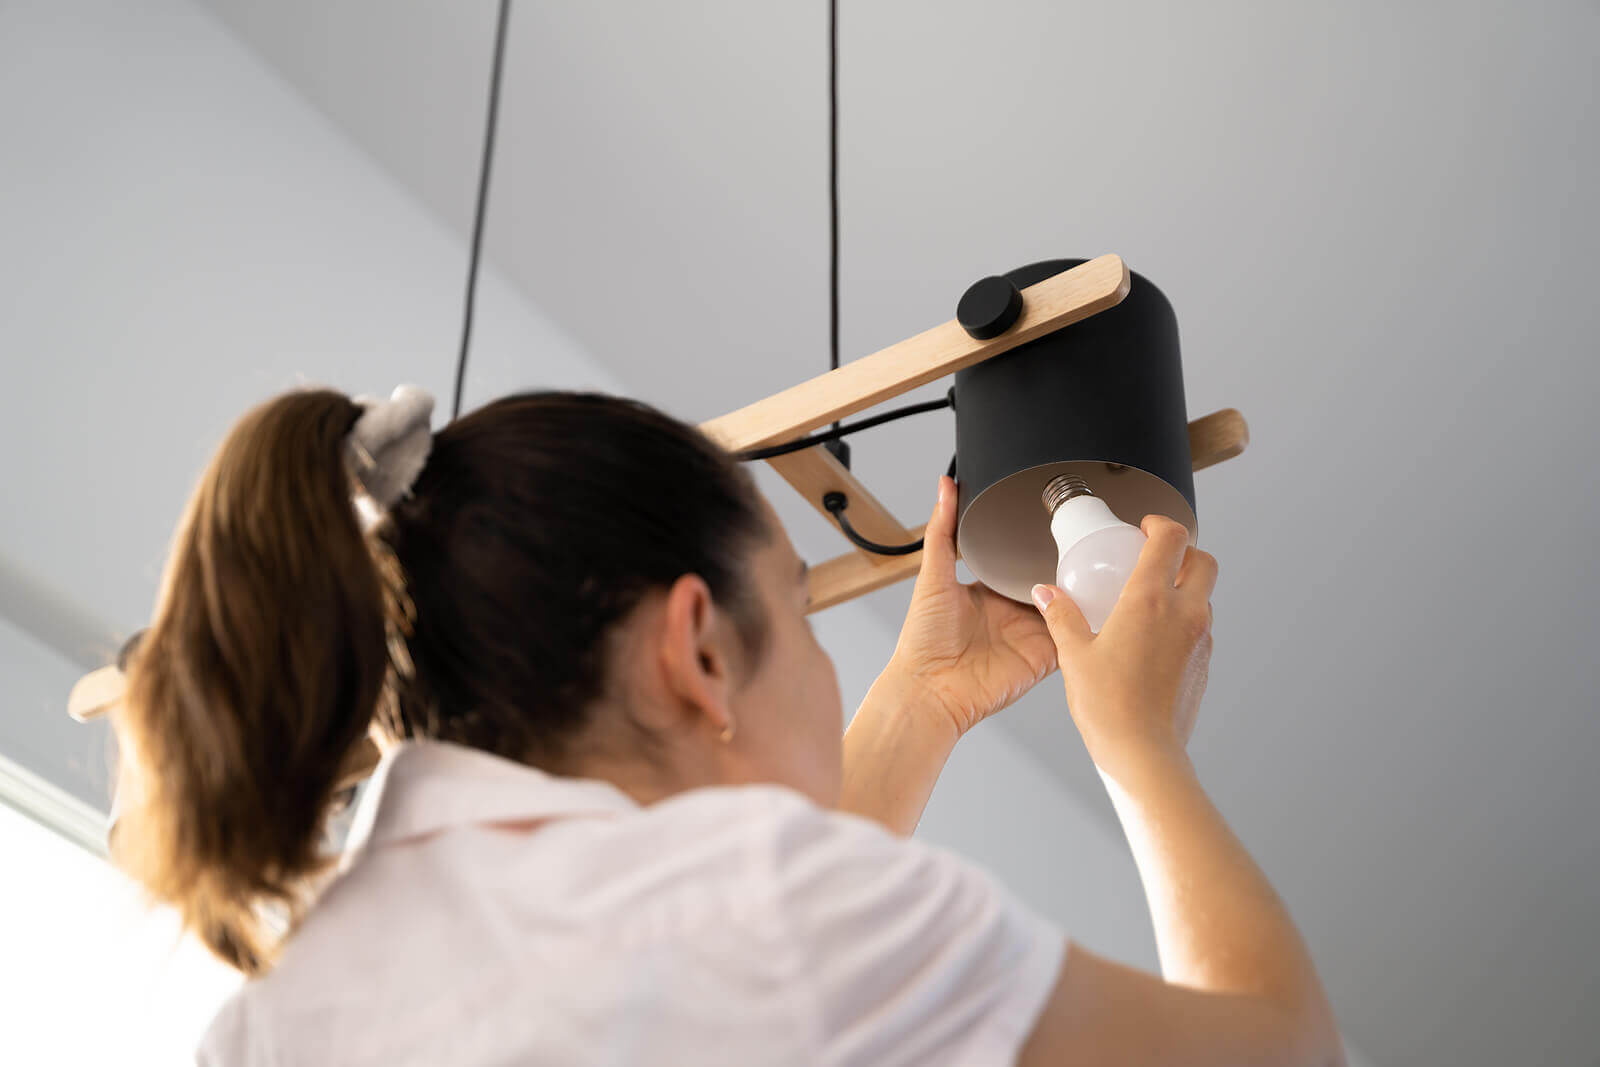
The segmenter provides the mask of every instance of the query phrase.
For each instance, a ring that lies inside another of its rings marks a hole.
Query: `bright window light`
[[[194,1048],[218,1006],[241,982],[239,974],[210,956],[193,938],[179,938],[175,914],[169,909],[149,909],[135,884],[107,862],[5,804],[0,804],[0,852],[5,858],[0,877],[0,1004],[7,1005],[3,1060],[20,1064],[192,1064]]]

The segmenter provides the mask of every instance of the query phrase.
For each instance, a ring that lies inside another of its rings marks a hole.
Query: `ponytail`
[[[160,900],[175,906],[187,927],[221,958],[251,976],[268,968],[275,939],[263,923],[263,905],[279,905],[296,918],[310,877],[325,868],[319,845],[343,764],[364,738],[385,689],[393,584],[376,541],[363,532],[351,498],[353,482],[344,465],[344,440],[363,408],[336,391],[312,390],[284,394],[251,410],[235,425],[209,464],[179,523],[152,622],[131,662],[120,724],[128,789],[112,851],[117,862]]]

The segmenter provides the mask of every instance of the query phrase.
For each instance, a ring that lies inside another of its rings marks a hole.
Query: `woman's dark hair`
[[[607,688],[612,630],[652,590],[666,588],[685,573],[698,574],[738,625],[747,673],[763,658],[770,631],[749,565],[754,549],[771,538],[750,472],[702,433],[643,402],[596,392],[537,391],[500,399],[439,430],[412,494],[363,534],[343,457],[345,437],[363,410],[340,392],[294,391],[257,406],[238,421],[211,460],[179,523],[154,617],[128,667],[128,686],[118,723],[130,788],[113,848],[119,861],[220,957],[251,975],[269,967],[273,940],[261,926],[262,905],[277,904],[298,916],[309,877],[325,868],[318,847],[342,766],[375,723],[388,736],[448,739],[527,763],[556,768]]]

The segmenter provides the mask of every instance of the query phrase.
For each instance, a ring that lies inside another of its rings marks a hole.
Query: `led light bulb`
[[[1103,500],[1095,496],[1085,480],[1077,475],[1058,475],[1047,484],[1043,493],[1044,506],[1051,514],[1051,532],[1060,550],[1055,583],[1073,599],[1093,632],[1097,634],[1110,615],[1129,576],[1134,569],[1147,538],[1141,529],[1118,519]]]

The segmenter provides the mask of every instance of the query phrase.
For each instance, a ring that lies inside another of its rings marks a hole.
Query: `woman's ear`
[[[729,641],[736,637],[725,614],[718,608],[705,581],[697,574],[686,574],[679,577],[667,592],[654,640],[660,674],[669,698],[656,714],[665,718],[650,725],[668,730],[685,725],[683,715],[703,716],[717,733],[728,726],[730,701],[737,679]]]

